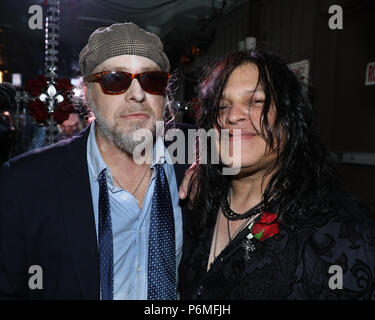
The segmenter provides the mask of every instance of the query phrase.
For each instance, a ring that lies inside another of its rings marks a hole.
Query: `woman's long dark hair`
[[[270,149],[275,150],[277,156],[274,166],[266,174],[273,172],[263,195],[263,200],[266,206],[277,190],[277,202],[279,219],[290,225],[297,225],[320,214],[335,210],[344,191],[335,168],[327,150],[318,136],[317,121],[317,111],[308,87],[292,72],[281,58],[274,54],[261,51],[238,51],[227,56],[207,69],[199,83],[197,122],[198,127],[208,130],[215,126],[220,127],[217,121],[219,104],[225,86],[231,73],[238,67],[250,63],[257,66],[259,73],[259,82],[265,93],[265,100],[262,112],[260,131]],[[191,203],[196,231],[202,231],[207,225],[212,223],[222,197],[227,196],[231,181],[229,176],[222,175],[221,164],[211,164],[210,157],[211,151],[207,150],[208,164],[197,166],[191,180],[197,188],[195,198]],[[277,115],[272,129],[269,124],[267,115],[273,103]]]

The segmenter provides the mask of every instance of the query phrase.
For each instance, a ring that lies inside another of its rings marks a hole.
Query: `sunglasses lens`
[[[151,94],[159,95],[163,95],[165,94],[169,76],[168,73],[160,71],[152,71],[150,72],[146,72],[140,75],[140,79],[139,80],[143,90]]]
[[[160,71],[150,71],[134,75],[138,80],[144,91],[150,94],[159,95],[165,95],[169,77],[168,73]],[[100,80],[104,93],[109,94],[121,94],[125,92],[130,86],[132,81],[132,75],[126,72],[117,71],[119,72],[112,72],[104,73],[100,75]]]
[[[104,90],[108,92],[109,93],[118,93],[125,92],[129,87],[131,82],[131,78],[130,77],[127,73],[121,72],[111,72],[113,73],[108,73],[103,75],[102,78],[101,78]]]

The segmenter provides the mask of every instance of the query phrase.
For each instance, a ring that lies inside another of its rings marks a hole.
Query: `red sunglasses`
[[[124,93],[130,86],[133,79],[137,79],[141,86],[144,91],[150,94],[157,95],[165,95],[169,77],[170,77],[169,73],[161,71],[149,71],[141,73],[135,74],[130,73],[122,71],[103,71],[84,77],[85,82],[99,82],[101,86],[103,93],[111,95],[118,95]]]

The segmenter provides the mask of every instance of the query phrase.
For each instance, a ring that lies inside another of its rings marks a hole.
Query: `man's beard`
[[[92,100],[90,102],[90,106],[95,116],[96,120],[96,124],[98,129],[103,136],[108,140],[114,143],[121,151],[126,153],[132,156],[134,151],[138,144],[142,143],[142,140],[134,140],[133,135],[137,130],[141,129],[145,129],[145,122],[149,123],[150,119],[139,121],[130,122],[126,129],[126,132],[122,131],[116,124],[116,120],[112,123],[101,114],[101,113],[96,107]],[[153,111],[150,107],[142,105],[136,106],[130,106],[120,112],[116,112],[114,119],[118,119],[122,116],[124,116],[129,113],[136,112],[145,112],[149,114],[151,118],[155,119],[155,115]],[[156,135],[156,124],[154,120],[150,129],[154,140]]]

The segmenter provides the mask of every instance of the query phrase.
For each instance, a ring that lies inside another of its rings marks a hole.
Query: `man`
[[[71,114],[70,112],[68,119],[67,119],[60,124],[58,126],[59,132],[57,135],[57,141],[63,140],[64,139],[70,138],[78,133],[82,130],[83,126],[82,127],[82,122],[78,113],[79,112],[72,112]]]
[[[0,178],[0,297],[4,299],[176,299],[176,275],[182,248],[182,220],[176,178],[180,181],[184,170],[175,171],[173,166],[167,162],[169,156],[162,139],[156,132],[156,122],[162,120],[166,97],[165,93],[170,65],[160,40],[156,35],[147,32],[132,23],[123,23],[96,30],[80,54],[79,61],[85,85],[85,98],[97,119],[77,136],[48,147],[12,159],[3,166]],[[132,135],[139,129],[151,130],[153,138],[153,156],[152,163],[137,164],[132,155],[138,145]]]

